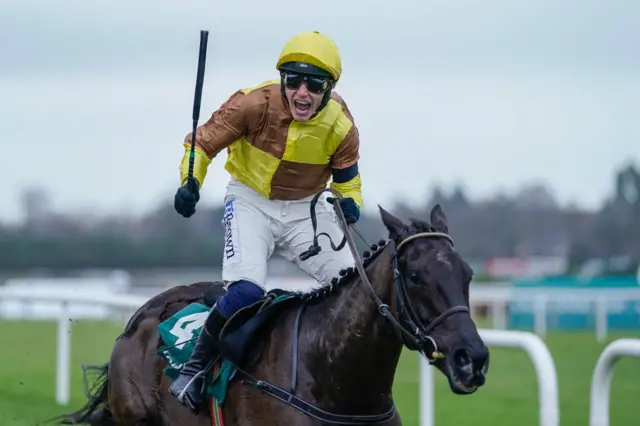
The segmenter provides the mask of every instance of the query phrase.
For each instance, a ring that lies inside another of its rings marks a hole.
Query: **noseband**
[[[344,233],[344,237],[339,245],[335,246],[330,236],[326,233],[317,234],[317,219],[315,209],[318,200],[321,194],[326,191],[333,193],[339,199],[343,198],[341,194],[332,188],[325,188],[314,196],[311,202],[311,217],[314,234],[313,243],[307,252],[303,253],[300,258],[304,260],[319,253],[318,236],[323,235],[327,236],[334,251],[340,250],[347,243],[355,260],[355,265],[362,280],[368,288],[378,307],[378,311],[390,321],[394,329],[407,348],[421,352],[431,364],[432,363],[446,356],[438,350],[437,343],[430,335],[436,327],[453,314],[460,312],[469,312],[468,307],[463,305],[451,307],[425,325],[416,314],[410,302],[405,282],[399,267],[399,253],[401,249],[411,242],[423,238],[445,238],[453,244],[453,240],[448,234],[439,232],[423,232],[409,236],[392,248],[393,273],[395,282],[395,294],[397,302],[396,316],[391,310],[390,306],[382,301],[376,293],[365,272],[363,262],[358,252],[341,208],[338,202],[334,203],[334,207]],[[395,244],[392,240],[390,244]]]

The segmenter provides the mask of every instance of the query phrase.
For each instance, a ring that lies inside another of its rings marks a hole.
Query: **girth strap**
[[[310,404],[296,396],[274,385],[264,381],[258,380],[244,372],[241,373],[247,377],[242,382],[257,389],[267,394],[323,422],[335,424],[354,425],[368,425],[389,422],[396,414],[396,408],[394,404],[387,412],[375,415],[344,415],[336,414],[325,411]]]

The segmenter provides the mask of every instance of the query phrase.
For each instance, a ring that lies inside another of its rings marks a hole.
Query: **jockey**
[[[354,259],[346,246],[338,252],[326,247],[319,254],[304,261],[299,260],[299,255],[309,248],[313,239],[309,203],[315,194],[325,188],[331,176],[331,186],[343,195],[340,204],[349,225],[359,220],[362,203],[360,174],[358,170],[359,148],[359,133],[345,102],[333,90],[342,73],[340,54],[332,40],[318,32],[298,34],[285,44],[276,66],[281,78],[233,93],[206,123],[197,128],[193,177],[188,179],[188,169],[191,133],[184,138],[185,153],[180,164],[181,186],[177,191],[174,201],[175,210],[185,218],[193,215],[208,167],[214,157],[225,148],[229,151],[225,168],[232,175],[226,189],[223,223],[224,243],[222,278],[227,290],[210,312],[190,358],[168,390],[183,404],[197,413],[203,398],[199,374],[215,354],[218,335],[226,320],[238,310],[263,298],[267,289],[267,262],[274,252],[296,264],[321,285],[327,284],[343,269],[354,265]],[[343,237],[332,208],[327,203],[335,203],[337,198],[330,197],[317,203],[318,229],[328,233],[336,241]]]

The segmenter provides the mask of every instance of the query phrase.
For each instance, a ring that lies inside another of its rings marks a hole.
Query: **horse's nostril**
[[[453,361],[460,367],[474,370],[472,371],[485,373],[488,365],[488,350],[478,349],[467,347],[465,348],[459,348],[452,352]]]
[[[483,349],[473,353],[472,358],[475,371],[481,371],[484,375],[488,369],[489,355],[488,350]]]
[[[455,363],[459,365],[464,365],[471,364],[472,360],[467,350],[462,348],[459,348],[453,352],[453,358]]]
[[[459,374],[469,375],[473,375],[473,361],[468,351],[464,348],[460,348],[452,352],[452,359],[455,366]]]
[[[486,375],[488,371],[489,365],[489,361],[490,360],[486,359],[480,371],[482,375]]]

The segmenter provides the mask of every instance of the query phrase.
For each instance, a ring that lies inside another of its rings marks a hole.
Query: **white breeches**
[[[319,254],[304,261],[299,260],[299,255],[308,249],[313,241],[313,232],[310,214],[310,202],[313,196],[291,201],[270,200],[243,184],[232,178],[228,185],[225,200],[225,212],[222,222],[224,229],[224,243],[222,279],[227,283],[243,279],[252,281],[267,291],[278,286],[277,279],[272,284],[267,282],[267,262],[274,253],[278,254],[297,265],[315,280],[307,290],[330,283],[331,279],[339,276],[339,270],[355,265],[347,244],[339,251],[333,251],[326,236],[320,236],[318,240],[323,249]],[[345,236],[338,223],[332,206],[321,196],[316,206],[318,233],[327,232],[337,246]]]

